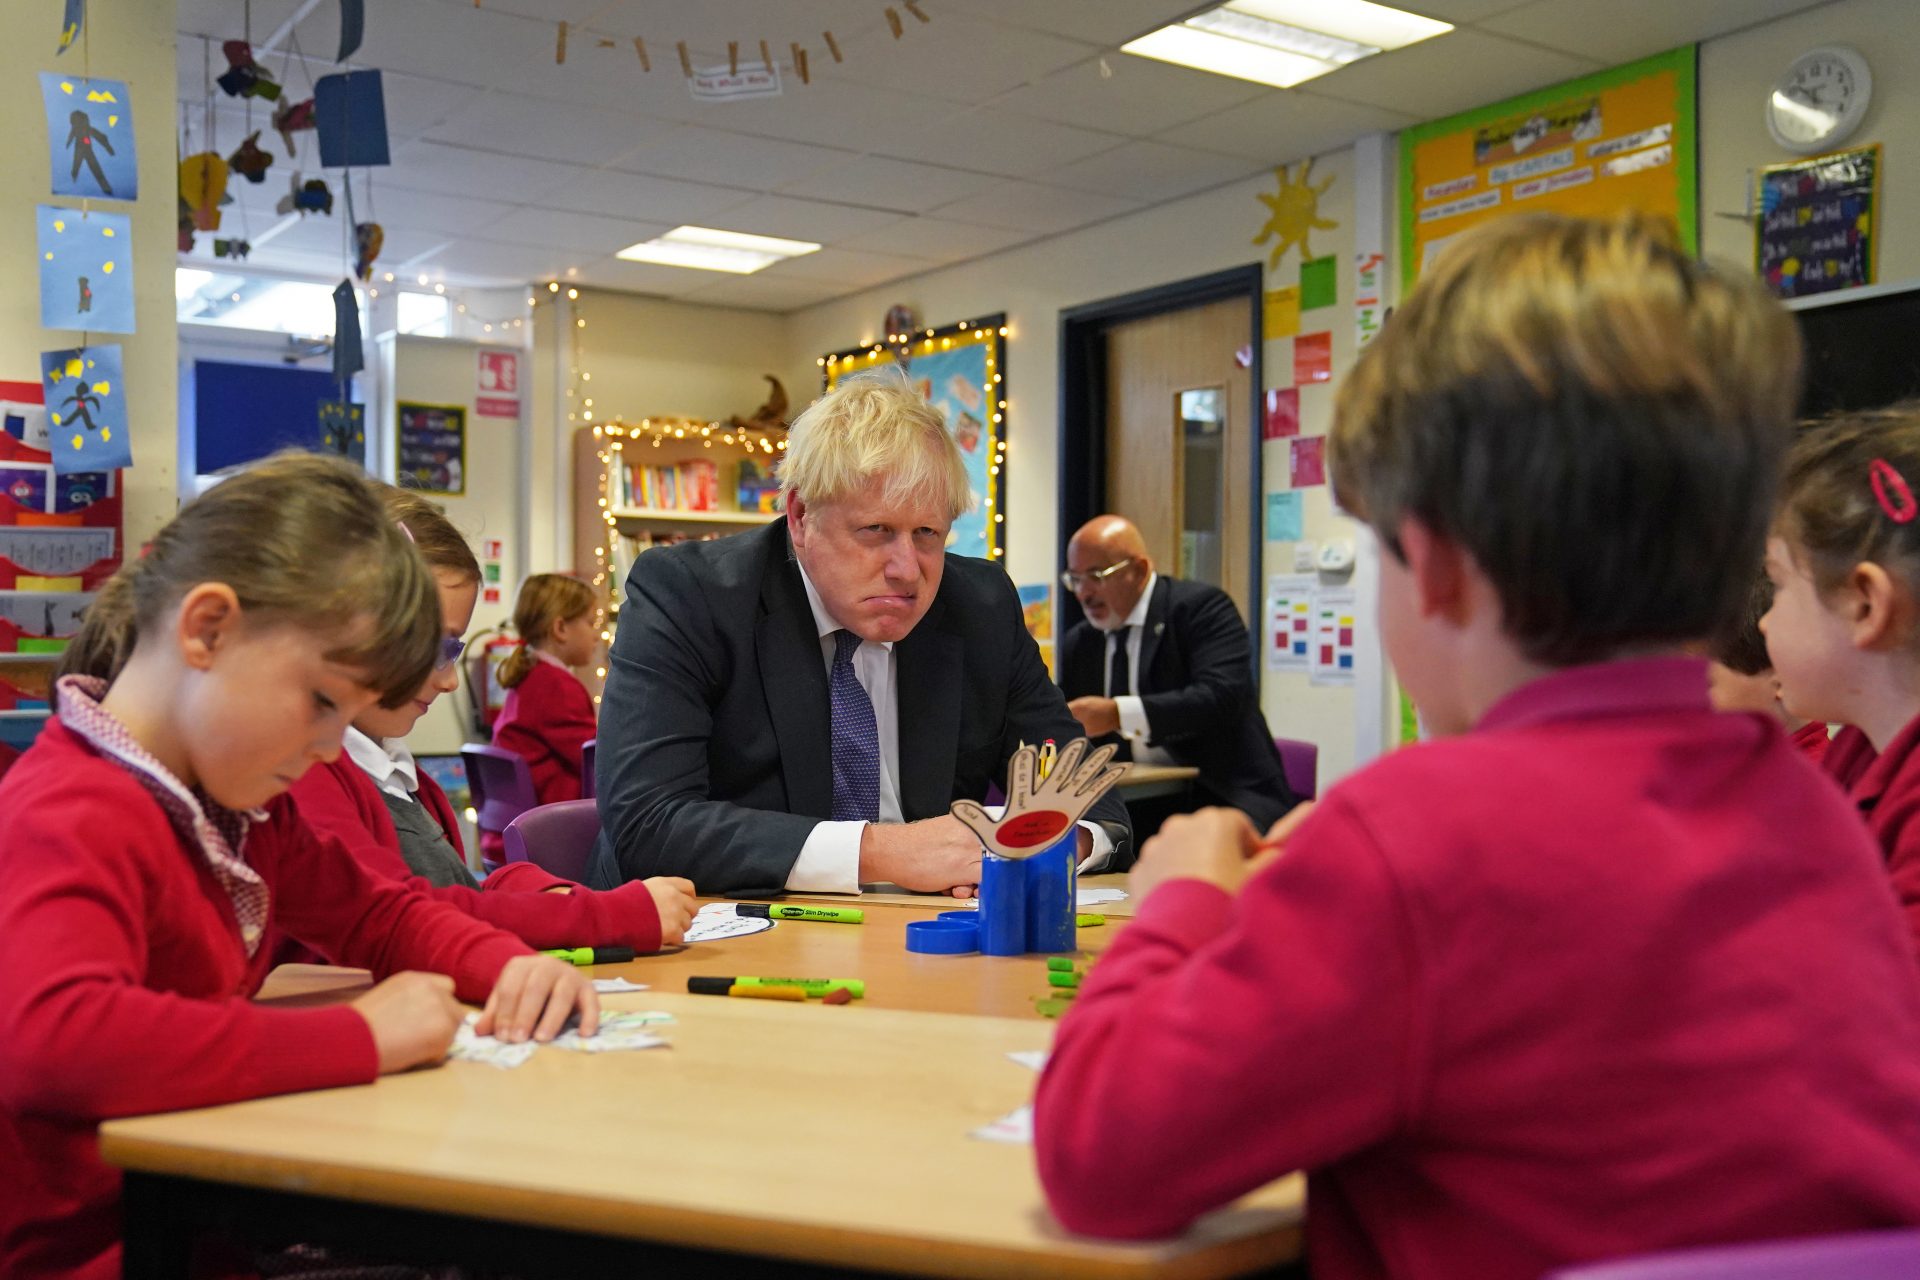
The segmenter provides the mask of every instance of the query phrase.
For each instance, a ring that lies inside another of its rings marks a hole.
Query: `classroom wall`
[[[1879,278],[1883,283],[1920,279],[1920,233],[1913,220],[1920,211],[1920,43],[1912,39],[1920,9],[1910,0],[1840,0],[1706,43],[1701,48],[1699,68],[1700,194],[1703,246],[1707,255],[1751,265],[1755,248],[1752,225],[1720,214],[1744,214],[1755,168],[1798,158],[1775,145],[1764,123],[1763,106],[1775,80],[1795,57],[1821,44],[1849,44],[1865,54],[1873,77],[1873,100],[1859,130],[1840,145],[1847,148],[1876,141],[1883,146],[1878,227]]]
[[[876,340],[888,307],[904,302],[930,327],[1003,310],[1007,314],[1008,568],[1017,584],[1050,582],[1057,571],[1058,312],[1066,308],[1267,259],[1268,248],[1251,244],[1268,216],[1258,196],[1278,189],[1270,171],[1251,179],[1010,251],[867,291],[790,315],[787,341],[798,360]],[[1356,753],[1353,689],[1310,687],[1304,675],[1268,674],[1263,680],[1262,707],[1275,734],[1320,742],[1322,784],[1351,768]],[[1338,227],[1311,234],[1313,256],[1333,255],[1338,262],[1339,300],[1335,307],[1305,314],[1303,331],[1331,330],[1336,376],[1354,357],[1351,283],[1354,165],[1351,148],[1313,159],[1312,185],[1332,179],[1319,210]],[[1326,487],[1304,489],[1304,534],[1310,540],[1357,537],[1353,522],[1335,513]],[[1302,389],[1302,433],[1321,434],[1331,423],[1331,383]],[[1268,339],[1263,353],[1264,381],[1270,387],[1292,386],[1292,339]],[[1266,491],[1288,488],[1287,444],[1264,444]],[[1266,274],[1268,289],[1298,283],[1300,252],[1296,248]],[[1266,544],[1265,572],[1291,572],[1294,543]]]
[[[175,512],[179,469],[175,307],[172,288],[176,229],[176,155],[171,139],[175,118],[174,4],[167,0],[91,0],[85,40],[56,58],[60,5],[51,3],[26,6],[0,48],[0,83],[15,145],[0,148],[0,380],[38,381],[40,352],[78,344],[81,334],[40,328],[35,206],[44,202],[78,207],[79,201],[52,197],[38,73],[47,70],[128,81],[138,150],[140,196],[136,202],[97,201],[95,207],[131,217],[136,334],[93,336],[93,342],[122,344],[134,465],[126,476],[126,538],[133,547],[151,536]]]

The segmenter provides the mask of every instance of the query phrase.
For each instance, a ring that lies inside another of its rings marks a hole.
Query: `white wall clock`
[[[1814,48],[1794,60],[1771,88],[1766,105],[1766,122],[1773,139],[1783,148],[1801,154],[1813,154],[1832,148],[1857,129],[1868,107],[1871,90],[1871,74],[1865,58],[1853,48],[1837,45]]]

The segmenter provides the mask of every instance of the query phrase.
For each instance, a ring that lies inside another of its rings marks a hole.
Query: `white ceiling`
[[[380,0],[368,6],[365,42],[351,65],[382,69],[394,165],[371,171],[371,200],[357,209],[386,228],[379,270],[463,285],[517,284],[551,278],[694,301],[783,312],[1094,223],[1254,175],[1276,164],[1809,7],[1820,0],[1406,0],[1403,6],[1458,25],[1450,35],[1362,62],[1287,92],[1119,54],[1119,44],[1195,9],[1194,0],[919,0],[927,25],[900,7],[905,36],[892,38],[879,0]],[[252,237],[255,265],[323,275],[342,273],[343,207],[332,216],[287,223],[273,211],[293,168],[261,105],[251,117],[277,161],[261,187],[237,179],[223,234]],[[745,277],[616,261],[615,250],[686,222],[823,243],[825,250]],[[337,44],[338,6],[330,0],[251,0],[251,31],[257,43],[292,27],[261,59],[301,99]],[[226,66],[217,44],[246,30],[247,0],[178,0],[180,97],[193,151],[207,148],[206,43],[216,77]],[[786,83],[779,99],[700,103],[685,91],[674,43],[687,41],[696,67],[724,64],[729,39],[749,64],[767,39]],[[214,90],[211,115],[217,149],[228,154],[248,130],[246,106]],[[791,41],[808,48],[812,84],[800,85],[787,55]],[[558,20],[571,23],[566,64],[553,61]],[[653,71],[641,72],[632,37],[645,37]],[[831,29],[846,59],[834,65],[821,34]],[[300,135],[303,161],[318,164],[312,134]]]

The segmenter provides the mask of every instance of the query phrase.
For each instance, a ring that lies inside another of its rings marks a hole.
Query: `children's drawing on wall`
[[[1331,174],[1315,186],[1308,181],[1313,163],[1310,158],[1301,164],[1298,179],[1290,177],[1287,166],[1277,167],[1278,191],[1273,194],[1259,194],[1258,199],[1269,209],[1269,218],[1252,242],[1256,246],[1278,239],[1269,256],[1269,268],[1277,268],[1287,251],[1298,244],[1303,262],[1314,256],[1309,241],[1311,230],[1333,230],[1340,224],[1320,217],[1318,205],[1320,198],[1333,183]]]
[[[135,329],[130,217],[123,215],[42,205],[37,209],[42,326],[53,329],[130,333]]]
[[[51,165],[51,193],[57,195],[133,200],[138,196],[138,177],[129,91],[126,82],[44,72],[39,75],[45,109]]]
[[[84,27],[85,21],[85,0],[65,0],[59,40],[55,55],[63,53],[78,39]]]
[[[109,470],[132,465],[120,345],[113,344],[44,352],[41,358],[54,468],[59,473]]]

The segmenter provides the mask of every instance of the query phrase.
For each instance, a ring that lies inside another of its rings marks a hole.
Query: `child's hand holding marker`
[[[1146,842],[1129,881],[1129,892],[1139,901],[1165,881],[1181,878],[1198,878],[1235,894],[1247,880],[1279,855],[1288,839],[1311,811],[1311,804],[1301,804],[1275,823],[1262,839],[1242,813],[1228,808],[1212,808],[1168,819],[1156,836]]]

